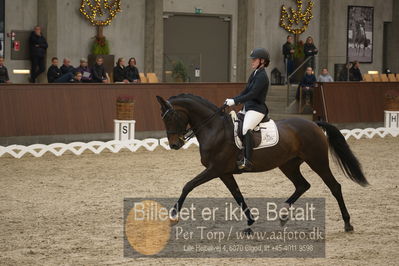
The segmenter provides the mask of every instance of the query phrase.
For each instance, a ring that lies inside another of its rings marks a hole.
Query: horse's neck
[[[196,102],[194,103],[187,103],[183,106],[188,112],[191,127],[198,127],[209,117],[215,112],[209,108],[201,103]]]
[[[199,142],[202,142],[206,137],[209,132],[209,128],[214,128],[217,126],[218,120],[213,118],[213,119],[208,120],[216,111],[203,104],[199,102],[193,102],[189,101],[191,102],[177,103],[188,111],[189,121],[190,126],[195,129],[200,129],[195,132],[197,138]]]

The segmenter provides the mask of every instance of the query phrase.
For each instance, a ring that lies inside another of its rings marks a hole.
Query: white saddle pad
[[[253,149],[258,149],[275,146],[278,143],[279,139],[279,133],[277,127],[275,123],[271,118],[268,122],[261,123],[256,127],[255,127],[254,131],[261,131],[261,142],[259,146]],[[231,116],[234,126],[234,138],[236,146],[240,149],[244,148],[243,147],[242,142],[238,135],[238,121],[237,123],[238,118],[236,112],[231,110],[230,115]]]

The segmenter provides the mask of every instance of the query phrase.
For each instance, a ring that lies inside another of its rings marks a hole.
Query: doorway
[[[186,82],[230,82],[230,43],[231,17],[226,16],[188,15],[184,14],[168,14],[164,16],[164,80],[167,82],[176,82],[176,72],[181,71],[186,72]]]

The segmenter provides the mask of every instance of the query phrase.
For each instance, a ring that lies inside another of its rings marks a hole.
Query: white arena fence
[[[61,156],[67,152],[79,155],[86,151],[90,151],[95,154],[99,154],[106,150],[115,154],[123,149],[131,150],[130,151],[135,153],[138,149],[143,148],[149,151],[154,151],[156,148],[161,147],[167,150],[170,150],[167,138],[157,139],[149,138],[142,140],[132,140],[124,141],[114,140],[106,142],[94,141],[86,143],[82,142],[75,142],[67,144],[61,143],[56,143],[48,145],[38,144],[27,146],[20,145],[0,146],[0,157],[8,154],[15,158],[21,158],[25,155],[30,154],[35,157],[40,157],[47,153],[51,153],[57,156]],[[372,128],[350,130],[344,129],[340,132],[348,139],[352,137],[356,139],[367,138],[372,138],[376,136],[383,138],[389,135],[395,137],[399,136],[399,129],[389,128],[381,128],[374,129]],[[193,145],[199,146],[197,139],[193,138],[186,142],[182,149],[186,149]]]

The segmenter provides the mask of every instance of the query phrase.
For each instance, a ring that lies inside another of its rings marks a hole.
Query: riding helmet
[[[250,57],[250,58],[254,59],[258,58],[263,59],[265,59],[265,61],[270,61],[270,57],[269,53],[266,49],[262,48],[256,48],[251,52]]]

